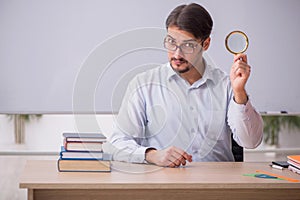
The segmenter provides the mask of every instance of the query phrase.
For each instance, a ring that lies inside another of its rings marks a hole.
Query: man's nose
[[[183,54],[180,47],[177,47],[177,48],[174,53],[173,57],[177,59],[179,59],[183,57]]]

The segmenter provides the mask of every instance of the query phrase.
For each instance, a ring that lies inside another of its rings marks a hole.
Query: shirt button
[[[190,110],[193,111],[195,109],[191,106],[190,105]]]

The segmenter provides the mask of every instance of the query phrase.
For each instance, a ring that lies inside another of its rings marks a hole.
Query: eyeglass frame
[[[163,43],[164,44],[164,48],[168,50],[169,51],[175,52],[179,47],[179,49],[180,51],[185,54],[193,54],[195,49],[199,46],[197,45],[201,45],[202,48],[202,46],[204,41],[202,41],[198,42],[198,41],[194,39],[186,40],[182,43],[180,45],[174,44],[171,45],[174,45],[175,49],[170,49],[166,47],[166,43],[168,43],[166,40],[168,39],[166,38],[169,38],[175,41],[174,42],[176,42],[176,39],[169,35],[168,35],[166,36],[165,37]],[[195,45],[194,47],[190,47],[192,48],[192,52],[186,52],[182,49],[182,45],[187,44],[189,44],[189,41],[195,41],[191,43],[194,43]],[[199,43],[203,42],[202,43],[202,44]],[[170,44],[172,43],[169,43]]]

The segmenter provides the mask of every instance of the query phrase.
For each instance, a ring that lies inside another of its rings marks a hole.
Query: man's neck
[[[190,68],[190,70],[188,72],[180,74],[181,77],[187,81],[191,85],[200,79],[201,79],[205,70],[205,66],[203,61],[197,66],[201,66],[197,68],[195,67]]]
[[[194,68],[191,68],[188,72],[180,74],[180,76],[184,79],[191,85],[195,82],[202,78],[202,75],[198,72],[196,68],[192,67]]]

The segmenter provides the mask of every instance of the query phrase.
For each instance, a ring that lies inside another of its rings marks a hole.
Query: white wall
[[[107,136],[111,135],[113,122],[115,115],[80,115],[78,120],[74,120],[79,116],[69,115],[57,115],[47,114],[49,115],[44,115],[38,120],[33,120],[29,123],[26,124],[25,140],[25,144],[21,145],[15,145],[14,140],[14,129],[13,122],[8,119],[7,115],[0,115],[0,151],[7,150],[14,150],[18,149],[25,150],[49,151],[58,152],[63,141],[62,134],[64,132],[80,131],[83,132],[95,132],[99,131]],[[288,131],[290,130],[284,130],[280,132],[279,139],[279,143],[278,147],[283,148],[300,148],[300,132],[296,130]],[[90,117],[95,117],[97,121],[97,125],[91,123]],[[257,148],[261,150],[265,148],[264,143]],[[108,146],[106,144],[106,149]]]
[[[9,120],[8,115],[0,115],[0,150],[9,150],[10,147],[12,150],[19,149],[29,150],[48,151],[59,151],[62,144],[63,139],[62,134],[64,132],[73,132],[78,130],[78,128],[75,121],[75,117],[72,115],[43,115],[39,120],[33,120],[25,125],[25,145],[14,145],[14,128],[13,121]],[[109,136],[112,130],[112,126],[114,117],[113,115],[97,115],[96,118],[99,126],[95,128],[95,125],[90,126],[90,122],[87,122],[85,127],[81,126],[81,132],[85,131],[92,132],[101,131],[104,135]],[[79,117],[89,117],[86,115],[82,115]]]
[[[164,22],[169,12],[180,4],[192,2],[185,0],[132,0],[128,1],[118,0],[109,1],[87,0],[0,0],[0,113],[36,112],[47,113],[71,113],[74,109],[74,91],[78,91],[84,111],[89,112],[94,109],[98,112],[111,112],[111,101],[121,102],[120,98],[111,95],[115,88],[123,76],[127,78],[128,70],[138,67],[144,64],[166,62],[165,52],[157,51],[157,43],[162,49],[162,41],[165,34]],[[300,90],[298,90],[300,69],[297,59],[300,49],[300,28],[299,24],[300,14],[300,0],[209,0],[198,0],[211,14],[214,20],[214,27],[211,35],[212,39],[208,54],[217,65],[228,73],[232,62],[233,56],[225,50],[224,39],[229,32],[236,29],[241,29],[248,34],[250,41],[248,52],[249,62],[252,67],[250,80],[247,84],[248,90],[253,103],[259,111],[279,111],[300,112],[300,105],[297,101],[300,97]],[[163,28],[162,39],[158,39],[151,31],[146,34],[141,34],[137,31],[132,39],[117,41],[127,31],[146,27],[152,27]],[[92,53],[101,48],[104,52],[94,60],[89,57]],[[81,85],[75,88],[79,75],[84,75],[84,82],[88,87]],[[139,51],[129,44],[141,44],[138,42],[149,42],[148,46],[140,46]],[[97,68],[85,68],[87,61],[97,64]],[[156,47],[155,51],[150,52],[144,47]],[[124,48],[127,53],[116,51]],[[84,71],[90,73],[85,77]]]

